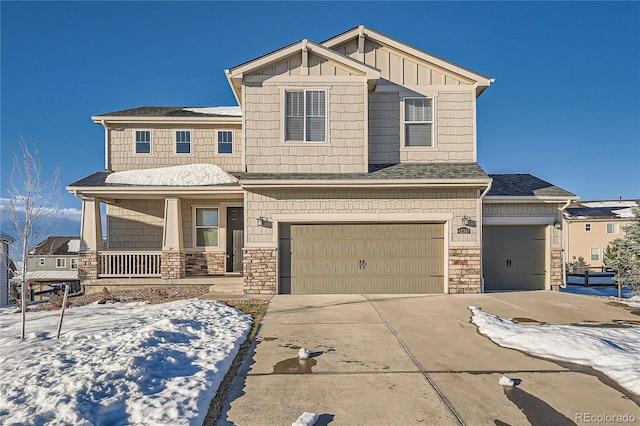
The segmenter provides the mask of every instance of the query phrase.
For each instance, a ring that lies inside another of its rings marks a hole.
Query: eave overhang
[[[566,203],[568,199],[574,200],[579,197],[573,196],[575,197],[560,196],[493,196],[487,195],[483,200],[483,202],[488,203],[493,203],[516,204],[520,203],[524,204],[533,203],[549,203],[556,204],[560,203],[562,204]]]
[[[241,125],[242,121],[242,116],[212,117],[155,117],[133,116],[99,116],[92,116],[91,118],[94,123],[102,125],[111,125],[135,123],[140,123],[155,124],[153,123],[166,124],[172,123],[181,124],[234,124]]]
[[[492,181],[489,179],[461,180],[439,179],[388,179],[383,180],[365,179],[346,179],[342,180],[330,179],[307,180],[303,179],[279,180],[269,179],[257,180],[240,180],[240,184],[243,189],[286,188],[314,188],[318,187],[327,188],[402,188],[411,187],[434,188],[448,187],[449,188],[482,188],[488,185]]]
[[[163,199],[169,197],[188,198],[201,197],[206,198],[214,196],[243,195],[243,190],[239,185],[203,186],[192,186],[188,187],[182,186],[109,186],[70,186],[66,187],[68,192],[78,197],[83,196],[93,198],[122,199]]]

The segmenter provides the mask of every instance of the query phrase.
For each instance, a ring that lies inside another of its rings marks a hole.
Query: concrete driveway
[[[632,415],[640,425],[640,398],[621,389],[604,376],[590,369],[564,365],[532,357],[514,350],[501,348],[479,333],[470,321],[469,304],[505,318],[523,318],[557,324],[569,324],[587,320],[607,322],[617,319],[636,321],[640,318],[629,310],[609,304],[603,299],[555,292],[541,291],[472,295],[344,295],[274,296],[256,339],[235,380],[218,425],[289,425],[305,411],[321,414],[318,425],[457,425],[568,425],[581,423],[580,415]],[[507,390],[497,383],[502,374],[522,380],[517,387]],[[312,358],[300,364],[297,359],[298,347],[307,347],[312,353]]]

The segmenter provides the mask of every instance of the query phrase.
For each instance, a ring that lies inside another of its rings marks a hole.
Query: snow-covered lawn
[[[640,395],[640,334],[640,327],[620,328],[604,328],[564,325],[528,325],[518,324],[483,311],[478,307],[470,306],[473,323],[477,325],[479,332],[501,346],[523,351],[537,356],[589,366],[602,372],[630,391]]]
[[[251,327],[252,318],[220,302],[195,299],[153,305],[141,302],[83,306],[66,310],[60,339],[55,338],[59,311],[31,312],[27,314],[27,340],[19,340],[20,316],[7,309],[0,310],[0,424],[152,425],[202,424],[210,403]]]

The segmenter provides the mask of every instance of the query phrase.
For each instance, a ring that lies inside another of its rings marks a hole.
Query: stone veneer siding
[[[185,253],[185,274],[187,277],[192,276],[201,276],[224,275],[225,271],[225,254],[221,252],[200,252],[196,253]]]
[[[177,279],[185,277],[185,257],[184,253],[175,251],[168,252],[163,250],[161,257],[161,278],[166,279]]]
[[[277,249],[273,248],[243,248],[243,255],[244,283],[244,292],[252,294],[276,294],[277,290],[277,278],[276,274],[277,256]]]
[[[78,277],[80,281],[98,279],[99,262],[98,251],[85,251],[78,253]]]
[[[450,248],[449,253],[449,293],[481,293],[481,271],[480,267],[481,261],[481,249],[473,246],[468,248]]]
[[[551,289],[558,288],[562,283],[562,249],[551,249],[551,268],[550,279]]]

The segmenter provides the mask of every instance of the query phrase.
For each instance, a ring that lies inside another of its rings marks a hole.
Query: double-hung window
[[[217,136],[218,142],[217,140],[218,146],[218,154],[233,154],[233,131],[218,131]]]
[[[404,138],[406,147],[434,147],[433,134],[433,98],[419,97],[404,98]]]
[[[195,207],[195,221],[194,219],[195,227],[195,242],[196,247],[207,247],[212,246],[216,247],[219,245],[218,238],[219,217],[218,212],[218,208],[210,207]]]
[[[326,90],[287,90],[285,93],[285,141],[310,142],[326,142],[326,109]]]
[[[151,154],[151,131],[135,131],[135,154]]]
[[[619,230],[618,223],[607,223],[606,228],[606,233],[609,234],[617,234]]]
[[[191,131],[176,131],[176,154],[191,154]]]
[[[591,248],[590,251],[590,257],[591,261],[599,261],[600,259],[600,249],[598,248]]]
[[[59,268],[66,268],[66,258],[57,258],[56,261],[56,267]]]
[[[78,266],[78,259],[76,258],[71,258],[70,261],[70,268],[73,270],[77,270]]]

